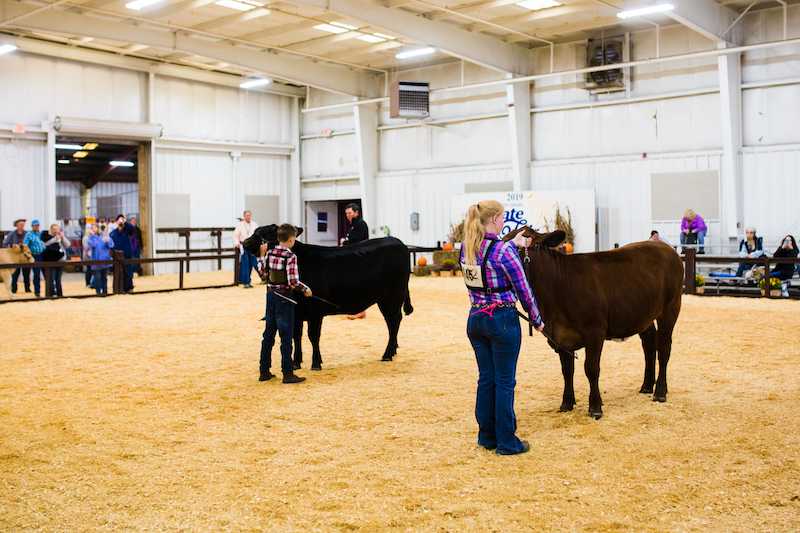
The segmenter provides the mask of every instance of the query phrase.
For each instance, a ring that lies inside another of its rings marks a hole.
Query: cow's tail
[[[414,309],[411,303],[410,294],[408,287],[407,286],[406,291],[405,298],[403,304],[403,310],[405,314],[405,315],[409,315],[413,313]]]

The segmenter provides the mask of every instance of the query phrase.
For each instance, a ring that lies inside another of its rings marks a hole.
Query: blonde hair
[[[500,202],[493,200],[485,200],[471,206],[468,210],[464,224],[464,237],[463,241],[464,251],[464,262],[467,264],[476,264],[477,260],[477,255],[486,232],[486,224],[495,217],[504,212],[504,207]]]
[[[687,209],[684,214],[684,218],[688,220],[692,220],[696,217],[696,213],[691,209]]]

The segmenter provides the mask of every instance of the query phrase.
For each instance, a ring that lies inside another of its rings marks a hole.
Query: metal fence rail
[[[765,290],[757,292],[740,292],[739,296],[779,298],[771,294],[770,285],[771,273],[771,265],[786,264],[795,265],[795,271],[800,262],[800,258],[773,258],[764,256],[759,258],[744,258],[736,256],[710,256],[699,254],[693,249],[686,249],[681,257],[684,263],[684,294],[697,294],[696,276],[698,271],[698,264],[716,264],[729,265],[733,263],[751,264],[755,266],[763,266],[765,271],[764,278]],[[800,297],[794,296],[790,292],[790,297],[796,299]],[[734,294],[724,294],[730,296]]]
[[[111,285],[114,291],[104,295],[90,294],[61,296],[63,297],[51,296],[41,300],[59,298],[78,299],[109,296],[123,293],[125,270],[125,266],[160,263],[179,263],[178,288],[172,288],[145,290],[137,290],[134,294],[144,294],[170,292],[178,290],[187,290],[230,287],[238,285],[239,264],[240,258],[238,253],[226,255],[209,255],[196,257],[150,258],[134,258],[126,259],[121,251],[114,251],[111,260],[101,261],[88,260],[84,261],[61,261],[0,264],[0,270],[6,269],[29,268],[41,268],[44,273],[46,287],[49,287],[52,281],[52,275],[53,269],[69,266],[83,266],[87,267],[102,265],[111,267],[113,280]],[[198,287],[186,287],[184,281],[184,263],[194,260],[217,260],[223,260],[232,259],[234,263],[233,278],[231,283],[219,285],[209,285]],[[37,299],[13,299],[7,300],[0,300],[0,304],[4,303],[41,301]]]

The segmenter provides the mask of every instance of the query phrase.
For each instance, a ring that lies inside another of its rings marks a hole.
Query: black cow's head
[[[270,249],[274,247],[278,242],[277,234],[278,226],[274,224],[270,224],[270,225],[258,227],[252,236],[245,240],[243,243],[245,250],[259,257],[260,253],[260,248],[262,244],[267,244]],[[303,228],[297,227],[297,238],[303,233]]]
[[[531,248],[554,248],[558,246],[565,240],[566,236],[565,232],[561,230],[557,230],[549,233],[540,233],[527,225],[507,234],[504,238],[505,241],[511,240],[521,233],[527,238],[532,239]]]

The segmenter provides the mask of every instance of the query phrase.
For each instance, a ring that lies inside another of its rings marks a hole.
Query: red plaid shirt
[[[272,289],[289,290],[297,288],[307,289],[308,287],[300,281],[297,257],[291,250],[280,245],[278,245],[267,253],[267,266],[269,270],[281,271],[286,270],[288,284],[282,285],[267,284]]]

